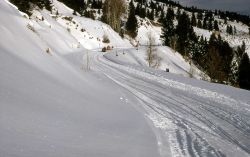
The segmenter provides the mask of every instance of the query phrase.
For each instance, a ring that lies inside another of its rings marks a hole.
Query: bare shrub
[[[154,48],[155,43],[155,39],[152,34],[151,31],[148,35],[148,47],[146,57],[147,63],[148,61],[148,66],[154,68],[158,68],[160,66],[162,58],[159,56],[156,48]]]
[[[27,28],[31,30],[32,32],[37,33],[35,29],[31,24],[27,24]]]

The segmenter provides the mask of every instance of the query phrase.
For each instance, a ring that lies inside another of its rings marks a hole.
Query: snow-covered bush
[[[110,43],[110,40],[106,34],[104,34],[103,37],[103,43]]]

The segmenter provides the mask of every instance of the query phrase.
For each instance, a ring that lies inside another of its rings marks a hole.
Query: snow
[[[142,107],[145,111],[155,127],[159,129],[157,133],[159,147],[162,156],[245,156],[249,156],[249,144],[248,125],[250,111],[249,110],[249,92],[220,85],[214,84],[209,84],[206,82],[194,80],[190,80],[186,78],[169,75],[164,72],[141,67],[124,65],[113,63],[108,59],[98,55],[96,62],[98,68],[118,84],[127,89],[142,101]],[[167,151],[169,147],[171,152]]]
[[[138,32],[138,36],[136,37],[139,42],[140,45],[148,45],[148,35],[151,33],[155,40],[155,45],[161,45],[162,43],[160,38],[161,32],[161,27],[159,26],[155,26],[149,21],[151,20],[138,18],[138,26],[139,24]]]
[[[187,78],[189,74],[190,65],[181,55],[169,48],[158,45],[157,50],[163,59],[162,64],[159,69],[148,68],[145,56],[147,47],[142,44],[147,42],[146,36],[150,29],[160,45],[160,27],[144,23],[139,30],[140,46],[138,50],[132,47],[128,39],[123,39],[107,25],[100,22],[82,17],[73,16],[71,10],[58,1],[54,0],[54,10],[58,10],[60,15],[56,16],[45,10],[40,11],[36,10],[30,19],[25,18],[18,10],[6,1],[0,1],[0,34],[0,148],[0,156],[34,157],[54,156],[66,157],[70,156],[75,157],[89,156],[94,157],[128,157],[202,156],[206,157],[235,156],[247,157],[250,153],[250,123],[250,92],[244,90],[217,84],[213,84],[199,80],[200,70],[195,69],[194,79]],[[106,53],[100,52],[100,48],[107,45],[114,46],[114,50]],[[106,32],[110,39],[110,44],[105,44],[99,41]],[[166,73],[164,68],[169,68],[171,73]],[[65,17],[72,17],[72,21],[66,20]],[[86,68],[88,59],[90,70]],[[82,27],[85,31],[81,32]]]
[[[13,8],[3,1],[0,1],[0,14],[1,26],[0,30],[1,34],[0,51],[1,64],[0,71],[0,156],[9,156],[30,157],[35,156],[66,156],[94,156],[105,156],[109,157],[114,156],[159,156],[156,139],[154,134],[144,116],[132,106],[138,102],[130,93],[116,85],[110,80],[95,72],[86,72],[73,65],[78,62],[77,58],[71,61],[68,55],[78,52],[83,55],[84,48],[70,48],[69,44],[77,41],[52,20],[47,19],[49,23],[53,25],[52,29],[42,29],[46,26],[39,28],[36,22],[32,21],[39,35],[33,32],[26,27],[30,21],[24,18]],[[50,54],[46,54],[45,49],[50,46],[53,50]],[[64,42],[59,42],[59,37],[63,37]],[[121,96],[129,101],[120,101]]]
[[[162,46],[157,46],[154,48],[157,53],[162,59],[161,64],[158,70],[165,71],[167,68],[172,73],[187,77],[189,77],[190,73],[191,65],[177,52],[168,47]],[[142,46],[137,49],[138,48],[132,48],[119,50],[119,49],[113,51],[106,54],[105,55],[106,58],[120,64],[125,64],[141,66],[148,66],[148,64],[146,60],[146,54],[148,47],[146,46]],[[202,79],[201,76],[202,72],[199,69],[192,65],[193,67],[193,77],[198,79]]]
[[[235,22],[230,21],[226,24],[223,23],[225,22],[217,17],[215,17],[215,21],[216,20],[219,22],[220,34],[222,38],[222,39],[227,41],[231,47],[236,48],[239,46],[241,46],[243,42],[244,41],[246,45],[246,51],[250,56],[250,38],[249,33],[248,26],[243,24],[240,22],[233,21]],[[202,36],[209,40],[212,33],[212,31],[206,30],[200,28],[194,27],[194,30],[198,36]],[[231,35],[227,34],[226,31],[227,25],[231,25],[234,29],[235,26],[237,34]]]

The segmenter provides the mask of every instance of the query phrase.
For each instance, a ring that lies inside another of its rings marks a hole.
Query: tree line
[[[218,26],[216,23],[210,26],[213,32],[209,40],[208,40],[202,36],[197,36],[193,29],[193,25],[195,25],[193,18],[190,18],[184,10],[182,13],[176,14],[174,13],[173,9],[169,7],[166,16],[164,16],[163,21],[162,33],[161,37],[163,41],[163,44],[172,48],[182,54],[185,58],[190,60],[210,77],[212,82],[216,82],[221,83],[228,84],[241,87],[241,88],[250,89],[250,67],[249,58],[246,52],[246,46],[244,42],[235,50],[231,47],[228,42],[222,39],[218,30]],[[174,24],[174,18],[178,21],[176,27]]]
[[[10,2],[17,6],[19,10],[29,15],[30,15],[32,14],[32,10],[36,7],[40,8],[41,9],[45,8],[50,11],[51,11],[52,8],[50,0],[10,0]]]

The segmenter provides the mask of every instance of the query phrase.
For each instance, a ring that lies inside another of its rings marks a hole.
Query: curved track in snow
[[[93,61],[93,69],[102,73],[119,85],[134,94],[141,102],[138,106],[150,121],[155,132],[158,142],[159,150],[162,156],[182,157],[224,157],[226,156],[237,157],[235,156],[244,157],[250,156],[250,105],[246,103],[216,92],[186,84],[170,79],[165,75],[160,73],[154,72],[154,70],[143,67],[136,67],[117,64],[107,59],[100,53],[95,53],[91,56]]]

